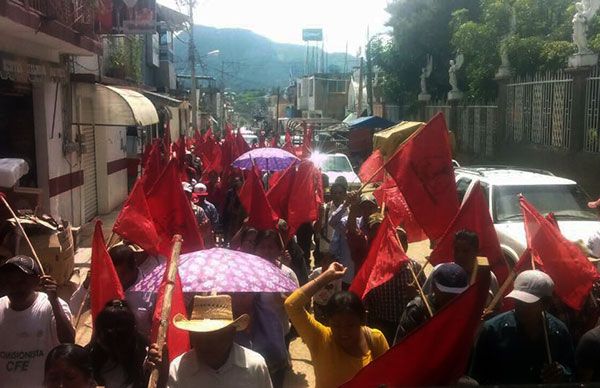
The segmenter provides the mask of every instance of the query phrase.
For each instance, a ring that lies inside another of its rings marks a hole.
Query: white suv
[[[509,262],[515,263],[523,252],[527,245],[521,210],[519,205],[518,194],[522,194],[544,215],[554,212],[562,233],[566,238],[572,241],[580,240],[587,244],[590,236],[600,229],[600,221],[596,213],[587,207],[588,197],[582,189],[573,181],[555,176],[547,171],[498,166],[456,167],[455,172],[459,201],[462,201],[469,187],[478,180],[489,202],[490,213],[503,251]]]

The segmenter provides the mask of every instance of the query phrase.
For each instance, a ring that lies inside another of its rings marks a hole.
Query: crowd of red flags
[[[364,262],[350,288],[363,299],[371,290],[390,280],[408,259],[398,240],[395,226],[403,226],[411,242],[429,239],[436,244],[429,260],[433,265],[453,260],[453,240],[456,232],[465,228],[478,234],[480,242],[480,255],[488,258],[491,268],[501,283],[508,277],[508,271],[483,192],[479,184],[475,183],[460,206],[457,195],[448,132],[443,115],[439,113],[386,160],[377,150],[363,164],[359,173],[361,180],[380,183],[374,194],[380,205],[385,204],[386,214]],[[205,175],[214,170],[224,180],[236,173],[230,163],[250,149],[239,130],[234,136],[233,129],[227,125],[223,140],[218,142],[210,129],[203,135],[197,132],[191,142],[181,138],[173,145],[167,134],[162,141],[155,141],[145,154],[143,174],[135,185],[114,226],[114,232],[151,253],[169,257],[172,235],[181,234],[184,240],[183,252],[203,249],[203,243],[192,209],[180,184],[185,175],[187,149],[193,143],[195,155],[203,162]],[[488,293],[489,279],[476,283],[403,341],[361,371],[346,387],[389,385],[440,385],[454,383],[465,371],[474,337]],[[279,218],[287,220],[291,237],[302,223],[316,221],[323,198],[322,174],[310,161],[304,160],[273,175],[269,181],[269,190],[265,192],[261,172],[256,169],[246,172],[244,183],[238,195],[249,217],[249,224],[259,229],[274,229]],[[576,310],[581,308],[599,274],[579,248],[562,236],[555,218],[550,215],[544,219],[525,198],[520,198],[529,248],[515,268],[522,271],[533,263],[554,278],[556,295],[568,306]],[[122,298],[123,292],[105,247],[101,229],[97,223],[94,238],[92,268],[92,313],[94,317],[109,299]],[[190,348],[188,335],[170,325],[167,339],[170,360]],[[287,131],[282,148],[301,156],[310,154],[312,130],[304,127],[304,144],[300,147],[293,146],[291,134]],[[172,316],[185,310],[181,285],[177,281],[172,304]],[[155,327],[162,307],[162,290],[154,314]],[[267,142],[262,136],[258,146],[264,146]],[[277,145],[277,137],[269,145]],[[449,334],[440,337],[439,332]]]

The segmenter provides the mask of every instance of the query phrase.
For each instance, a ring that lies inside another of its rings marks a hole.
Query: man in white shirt
[[[25,387],[41,387],[44,376],[44,363],[47,355],[53,348],[61,343],[74,343],[75,332],[71,322],[71,314],[66,303],[58,298],[56,291],[58,285],[50,276],[40,276],[41,270],[32,258],[20,255],[10,259],[0,266],[0,284],[6,292],[6,296],[0,298],[0,388]],[[45,293],[35,291],[39,285]]]
[[[212,296],[195,296],[193,310],[189,320],[180,313],[173,318],[173,324],[178,328],[190,332],[190,340],[193,349],[176,358],[171,364],[169,370],[168,388],[206,387],[217,388],[272,388],[269,372],[263,357],[257,353],[234,343],[234,339],[236,332],[245,330],[249,323],[249,317],[246,313],[234,320],[231,305],[231,297],[227,295],[216,295]]]
[[[596,257],[600,257],[600,230],[596,230],[589,238],[587,242],[587,247],[592,253]],[[600,199],[588,203],[588,207],[595,210],[599,212],[600,217]]]

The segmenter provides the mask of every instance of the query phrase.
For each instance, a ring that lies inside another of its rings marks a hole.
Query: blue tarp
[[[380,129],[380,130],[388,128],[394,125],[395,123],[385,119],[378,116],[368,116],[366,117],[361,117],[352,121],[348,123],[348,130],[367,128],[372,129]]]

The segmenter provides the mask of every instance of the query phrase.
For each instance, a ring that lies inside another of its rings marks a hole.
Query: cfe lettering
[[[18,361],[8,361],[6,365],[6,370],[9,372],[24,372],[28,370],[30,364],[30,360],[20,360]]]
[[[20,351],[4,352],[0,352],[0,359],[4,364],[4,369],[8,372],[26,372],[29,370],[32,360],[33,360],[39,357],[44,357],[44,352],[41,350],[36,350],[32,351]]]

